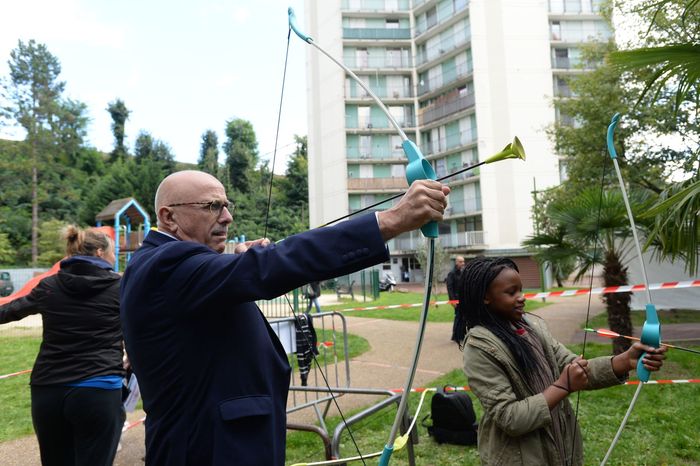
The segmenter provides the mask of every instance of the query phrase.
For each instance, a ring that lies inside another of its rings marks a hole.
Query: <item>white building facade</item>
[[[541,190],[561,183],[560,162],[544,130],[556,120],[553,98],[571,96],[561,76],[576,67],[580,43],[595,37],[610,37],[608,27],[598,13],[598,0],[307,0],[303,27],[316,43],[344,62],[381,98],[410,139],[414,140],[440,177],[496,154],[517,135],[526,149],[527,161],[506,160],[446,180],[452,191],[444,221],[440,225],[440,243],[452,256],[505,255],[517,260],[528,287],[539,284],[538,268],[520,242],[533,233],[533,185]],[[319,225],[379,201],[406,189],[405,160],[398,134],[372,99],[339,67],[310,47],[307,52],[310,225]],[[415,256],[423,241],[418,231],[391,240],[392,261],[384,267],[415,282],[423,278]]]

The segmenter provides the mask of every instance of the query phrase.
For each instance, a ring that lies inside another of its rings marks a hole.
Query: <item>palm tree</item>
[[[602,277],[604,286],[628,285],[628,272],[625,262],[634,245],[629,223],[621,194],[618,190],[601,191],[597,188],[588,188],[575,195],[572,199],[565,201],[554,201],[547,208],[547,214],[554,230],[562,234],[553,236],[550,232],[530,237],[524,244],[531,247],[537,259],[553,265],[554,260],[575,262],[577,273],[574,280],[578,281],[588,273],[592,273],[595,265],[602,265]],[[602,298],[606,305],[609,329],[624,335],[631,335],[632,325],[630,314],[631,293],[604,294]],[[643,195],[633,192],[629,198],[635,210],[643,209],[648,203]],[[626,339],[618,338],[613,341],[613,353],[618,354],[625,351],[631,345]]]

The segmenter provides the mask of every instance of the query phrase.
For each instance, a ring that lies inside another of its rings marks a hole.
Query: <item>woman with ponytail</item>
[[[113,463],[125,417],[121,400],[123,343],[119,314],[119,286],[120,276],[112,271],[115,261],[114,244],[110,237],[95,229],[82,230],[70,225],[65,231],[67,258],[61,261],[59,273],[45,278],[28,294],[0,307],[0,324],[19,320],[31,314],[41,314],[43,322],[43,340],[31,374],[32,420],[39,443],[42,465],[74,465],[107,466]]]
[[[603,388],[623,383],[643,352],[647,352],[643,360],[645,367],[654,372],[661,367],[666,349],[655,349],[637,342],[626,353],[587,360],[573,353],[552,336],[541,318],[525,313],[525,300],[518,268],[511,259],[480,257],[468,263],[461,275],[459,313],[468,333],[462,344],[464,352],[464,369],[470,387],[481,403],[484,411],[478,430],[478,443],[481,463],[487,465],[578,465],[583,463],[581,434],[573,411],[567,397],[574,391]]]

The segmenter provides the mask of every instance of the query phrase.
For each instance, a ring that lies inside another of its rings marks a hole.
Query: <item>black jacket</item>
[[[448,274],[446,279],[446,283],[448,294],[450,300],[459,300],[459,283],[463,270],[457,269],[455,266]]]
[[[43,322],[43,340],[31,376],[31,385],[53,385],[70,383],[98,376],[114,375],[125,376],[122,364],[122,334],[119,316],[119,275],[90,263],[73,258],[62,263],[59,272],[42,280],[28,295],[14,300],[0,307],[0,324],[19,320],[29,315],[41,313]]]

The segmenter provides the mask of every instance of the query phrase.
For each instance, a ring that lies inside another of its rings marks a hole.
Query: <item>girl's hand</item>
[[[626,372],[636,369],[638,358],[644,353],[646,353],[642,360],[644,367],[650,371],[657,371],[663,366],[663,361],[666,357],[665,353],[668,349],[668,347],[663,346],[657,349],[646,345],[640,342],[635,342],[627,351],[615,357],[615,358],[619,358]]]
[[[566,388],[571,392],[579,391],[587,386],[588,382],[588,361],[580,356],[575,358],[572,362],[565,367],[556,383],[556,384]]]

